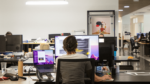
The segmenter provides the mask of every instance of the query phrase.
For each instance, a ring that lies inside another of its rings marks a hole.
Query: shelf
[[[22,43],[25,44],[42,44],[40,43]],[[50,44],[56,44],[54,43],[47,43]]]

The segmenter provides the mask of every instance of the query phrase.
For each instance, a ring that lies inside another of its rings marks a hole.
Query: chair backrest
[[[61,70],[65,65],[65,69],[67,66],[67,62],[69,64],[74,63],[78,64],[82,62],[88,62],[89,61],[91,63],[92,69],[90,72],[91,76],[90,74],[90,81],[91,83],[89,84],[94,84],[94,70],[95,66],[94,68],[95,62],[95,61],[96,60],[92,59],[86,58],[88,59],[58,59],[57,69],[56,80],[56,84],[59,84],[60,78],[60,76],[64,77],[63,76],[62,74],[61,76]],[[75,68],[76,68],[76,71],[80,69],[78,69],[80,67],[71,66]],[[72,69],[68,67],[67,70],[72,70]],[[65,74],[69,74],[71,73],[67,73]],[[65,64],[66,65],[63,64],[64,62]],[[64,65],[63,66],[63,67],[60,66]],[[84,71],[85,71],[85,70],[84,69]]]
[[[135,44],[134,40],[131,38],[130,40],[132,51]]]

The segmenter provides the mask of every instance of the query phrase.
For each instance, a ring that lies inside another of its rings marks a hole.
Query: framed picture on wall
[[[93,35],[98,34],[110,34],[111,32],[111,17],[92,17],[91,21],[92,23],[92,33]]]
[[[90,10],[88,11],[87,12],[87,35],[95,35],[104,34],[105,37],[115,37],[115,31],[116,33],[115,27],[116,23],[115,22],[115,10]]]

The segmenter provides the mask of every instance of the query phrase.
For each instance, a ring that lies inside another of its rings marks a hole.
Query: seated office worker
[[[144,36],[144,35],[143,32],[138,40],[135,40],[135,42],[140,42],[142,38],[143,40]]]
[[[6,36],[11,35],[13,34],[11,32],[7,32],[6,35]]]
[[[102,34],[99,34],[99,37],[104,37],[104,34],[100,33]]]
[[[84,77],[83,73],[86,73],[83,71],[87,71],[92,69],[91,63],[90,62],[86,62],[86,65],[84,69],[84,67],[78,68],[77,72],[73,73],[69,73],[69,71],[61,70],[60,69],[61,73],[63,82],[62,84],[84,84]],[[63,42],[63,46],[64,50],[68,53],[65,55],[61,56],[56,59],[56,65],[57,67],[58,59],[82,59],[87,58],[87,56],[83,54],[76,54],[75,50],[77,49],[77,41],[75,37],[73,36],[69,36],[65,38]],[[113,79],[109,76],[111,75],[105,75],[102,77],[100,77],[95,74],[94,81],[97,82],[104,81],[108,79]],[[69,70],[70,68],[74,68],[74,69],[76,68],[71,66],[69,67],[68,65]]]

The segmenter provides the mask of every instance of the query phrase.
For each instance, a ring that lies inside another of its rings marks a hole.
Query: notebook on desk
[[[53,54],[53,50],[33,50],[33,61],[34,65],[40,73],[47,73],[52,72],[56,72],[56,70],[54,68],[54,61]]]

